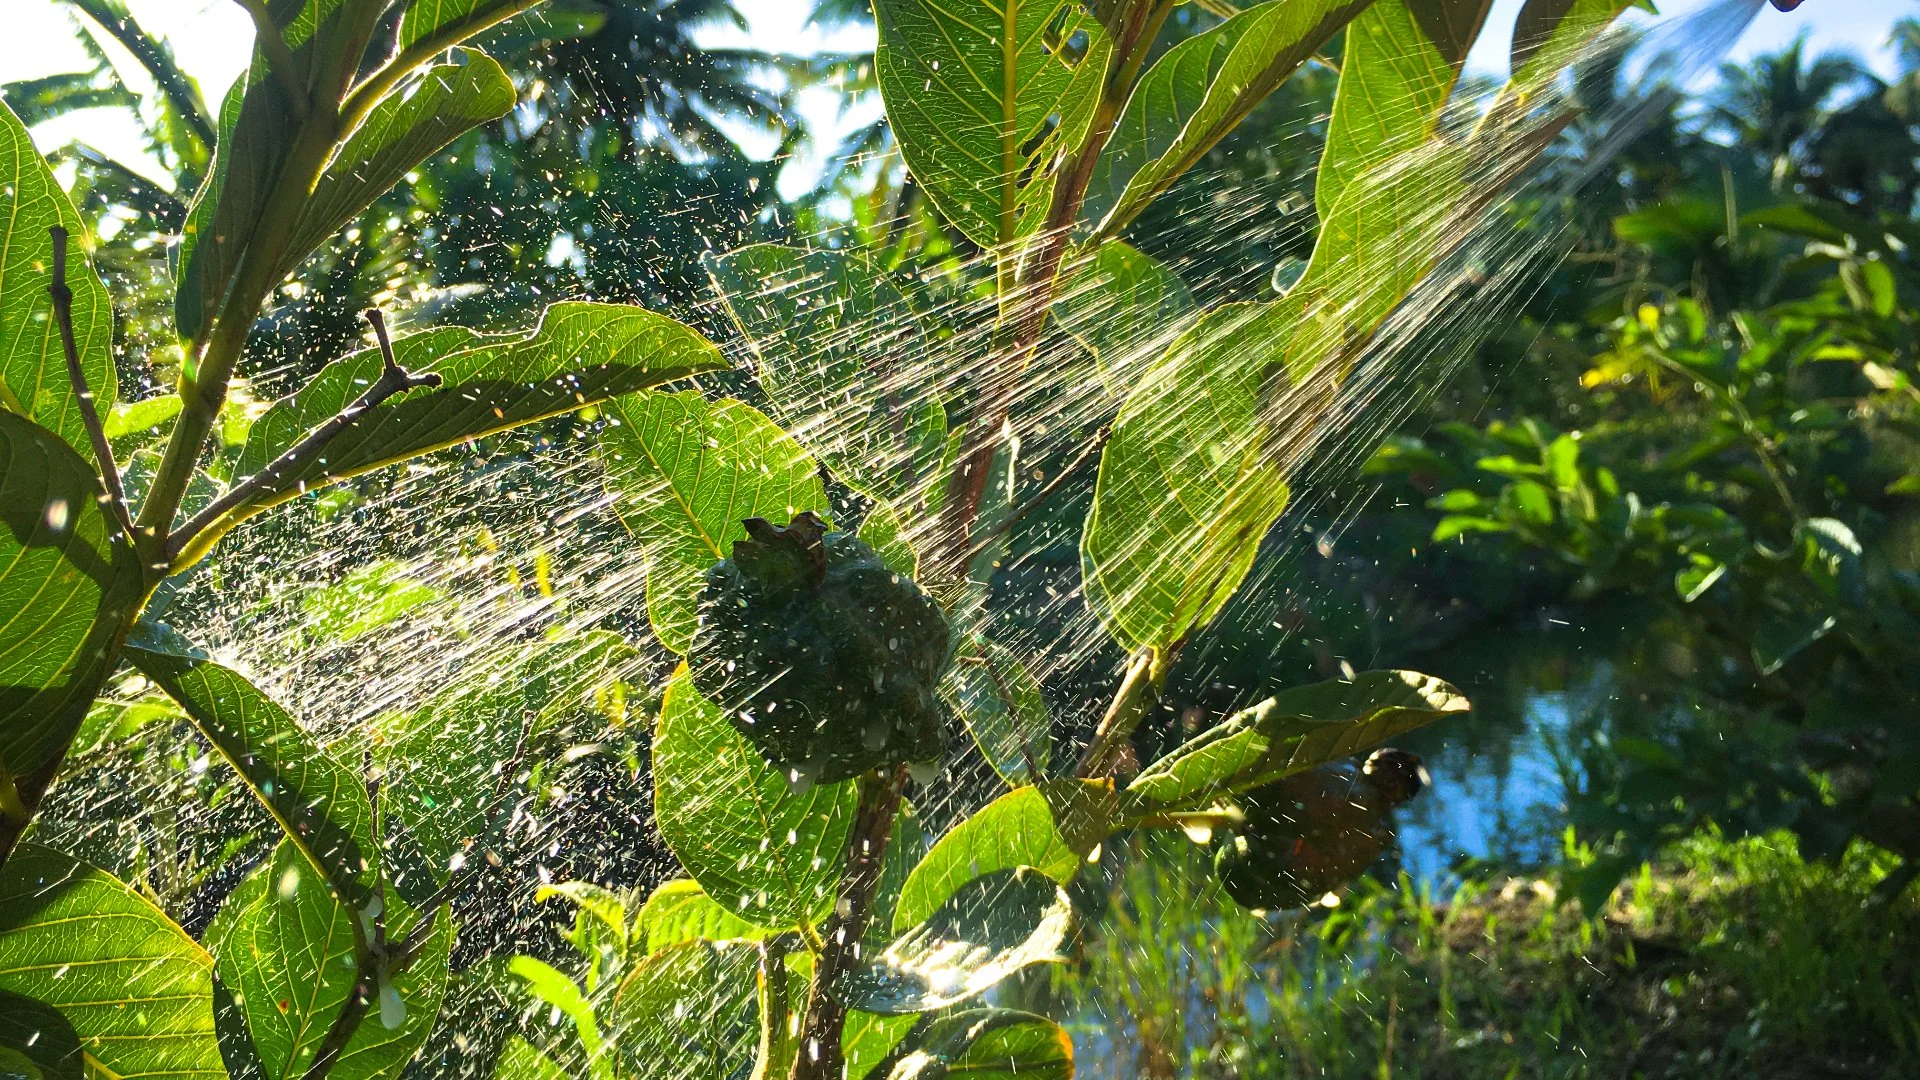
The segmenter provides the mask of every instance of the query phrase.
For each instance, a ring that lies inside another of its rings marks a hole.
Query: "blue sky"
[[[1779,48],[1803,32],[1816,49],[1848,49],[1883,73],[1891,69],[1892,58],[1884,43],[1890,26],[1901,16],[1920,14],[1915,0],[1808,0],[1790,16],[1763,6],[1729,56],[1734,60]],[[245,64],[252,32],[248,20],[234,0],[128,0],[128,6],[145,27],[170,39],[183,66],[199,80],[209,100],[215,100]],[[74,41],[61,0],[8,0],[8,32],[0,38],[0,83],[86,67],[85,55]],[[710,44],[744,44],[795,52],[857,48],[863,44],[857,31],[826,35],[803,28],[805,0],[741,0],[752,24],[749,34],[714,33]],[[131,120],[110,111],[94,111],[43,126],[34,132],[37,143],[49,150],[78,137],[131,164],[142,156]],[[829,145],[839,125],[865,121],[863,117],[836,118],[835,96],[823,91],[801,105],[813,127]],[[1476,52],[1474,65],[1491,74],[1503,73],[1506,44],[1491,30]],[[1665,20],[1715,6],[1735,6],[1759,0],[1660,0]],[[1496,0],[1490,27],[1509,27],[1523,0]],[[130,59],[120,56],[129,86],[146,93],[151,86]],[[792,172],[788,186],[802,186],[814,163],[803,159]]]

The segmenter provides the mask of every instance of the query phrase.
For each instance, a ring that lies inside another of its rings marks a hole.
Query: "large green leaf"
[[[497,62],[475,50],[456,50],[457,62],[429,66],[377,103],[359,128],[340,146],[306,202],[288,248],[296,259],[322,245],[348,222],[448,142],[469,129],[502,116],[512,108],[516,97],[513,83]]]
[[[684,654],[691,641],[704,574],[716,562],[731,555],[732,543],[746,536],[741,520],[758,516],[782,525],[802,510],[823,511],[828,505],[816,463],[803,447],[760,412],[734,399],[710,401],[693,391],[632,396],[612,402],[606,411],[612,423],[601,435],[601,449],[620,518],[648,552],[647,611],[656,634],[669,649]]]
[[[511,13],[532,6],[525,0],[411,0],[402,18],[399,35],[399,45],[405,48],[430,37],[440,40],[463,38],[497,22]]]
[[[224,904],[206,935],[223,983],[233,990],[266,1080],[297,1080],[303,1076],[359,979],[353,925],[361,914],[342,905],[293,845],[282,842],[272,859],[249,875]],[[329,1076],[338,1080],[369,1080],[396,1077],[435,1025],[445,989],[452,937],[450,909],[439,912],[423,948],[407,968],[392,975],[390,984],[404,1006],[403,1015],[393,1017],[378,1000],[370,1005]],[[391,896],[382,914],[390,942],[412,931],[420,917]]]
[[[1510,57],[1511,83],[1523,88],[1533,88],[1549,79],[1576,58],[1580,50],[1630,7],[1645,6],[1647,0],[1527,0],[1516,18]]]
[[[448,879],[451,859],[471,840],[482,840],[505,824],[499,820],[524,789],[515,774],[561,752],[554,740],[556,722],[595,709],[596,698],[632,671],[640,656],[622,639],[612,633],[597,632],[505,647],[477,659],[418,709],[382,720],[373,751],[382,779],[380,794],[388,878],[402,896],[418,904]]]
[[[934,476],[947,435],[947,420],[940,399],[929,391],[933,372],[915,372],[909,363],[921,346],[915,312],[901,289],[865,251],[812,250],[760,243],[707,259],[706,266],[732,318],[754,351],[759,379],[773,405],[775,415],[798,440],[820,455],[840,479],[881,500],[910,502]]]
[[[991,1008],[959,1012],[937,1018],[892,1072],[887,1080],[1071,1080],[1074,1075],[1072,1042],[1065,1030],[1045,1017],[1009,1009]]]
[[[1091,353],[1101,380],[1112,394],[1124,395],[1142,369],[1158,356],[1188,326],[1197,308],[1191,292],[1183,281],[1167,267],[1120,240],[1103,243],[1091,260],[1074,267],[1061,283],[1052,311],[1063,329]]]
[[[1282,468],[1283,455],[1265,420],[1271,409],[1270,354],[1247,347],[1250,338],[1269,343],[1290,336],[1293,308],[1236,305],[1210,312],[1174,344],[1168,358],[1146,374],[1123,405],[1101,458],[1092,505],[1082,535],[1083,580],[1087,599],[1113,637],[1129,648],[1175,646],[1216,616],[1250,568],[1262,537],[1287,505],[1291,493]]]
[[[23,842],[0,870],[0,1007],[11,993],[56,1008],[73,1031],[85,1056],[88,1077],[139,1077],[157,1080],[226,1077],[215,1035],[211,957],[173,922],[131,888],[104,872],[45,847]],[[16,1017],[9,1008],[0,1025],[0,1040]]]
[[[1484,24],[1493,0],[1376,0],[1349,28],[1327,141],[1316,178],[1316,202],[1325,218],[1356,179],[1426,142],[1435,131],[1472,46]]]
[[[879,31],[876,72],[889,119],[910,170],[946,219],[983,248],[1010,243],[1038,229],[1048,213],[1058,160],[1083,141],[1104,76],[1109,43],[1100,24],[1069,0],[1003,0],[998,4],[928,0],[880,0],[874,5]]]
[[[719,709],[697,692],[683,664],[666,688],[653,748],[656,823],[680,863],[714,901],[736,916],[762,926],[782,929],[821,919],[833,905],[857,798],[854,781],[814,785],[797,791],[729,723]]]
[[[738,1074],[753,1061],[759,1037],[756,989],[761,949],[748,942],[713,943],[694,940],[651,956],[624,981],[613,998],[609,1034],[618,1051],[621,1080],[718,1080]]]
[[[1168,188],[1302,64],[1366,7],[1372,0],[1275,0],[1245,10],[1210,30],[1183,40],[1154,62],[1132,94],[1096,166],[1083,207],[1082,219],[1098,225],[1101,234],[1112,237]]]
[[[1286,690],[1200,734],[1145,769],[1127,788],[1129,798],[1142,800],[1146,808],[1201,805],[1223,795],[1266,784],[1289,775],[1374,748],[1399,735],[1439,719],[1468,711],[1468,702],[1455,688],[1440,680],[1414,672],[1389,670],[1358,673],[1352,680],[1332,681]]]
[[[925,920],[971,881],[982,876],[1025,866],[1035,868],[1061,886],[1071,882],[1081,867],[1118,824],[1118,798],[1109,781],[1062,780],[1017,789],[998,798],[944,834],[909,875],[900,892],[893,919],[894,932],[901,935]]]
[[[921,923],[900,934],[880,955],[869,957],[829,989],[835,997],[849,1006],[880,1014],[915,1014],[949,1007],[976,997],[1023,969],[1036,964],[1065,962],[1064,948],[1073,924],[1071,901],[1053,878],[1032,867],[1019,867],[978,876],[955,892]]]
[[[700,334],[669,318],[630,305],[566,302],[548,307],[538,328],[526,338],[477,344],[467,331],[431,331],[396,342],[396,360],[416,373],[440,374],[443,385],[401,393],[349,423],[329,444],[324,457],[278,476],[238,513],[242,515],[289,500],[302,492],[416,456],[725,365],[719,351]],[[364,350],[331,365],[296,395],[277,404],[254,425],[236,468],[236,476],[255,473],[359,395],[378,377],[381,361],[376,350]],[[403,357],[399,344],[420,339]]]
[[[275,3],[267,8],[290,54],[293,70],[272,74],[263,50],[255,47],[251,64],[223,101],[213,165],[191,205],[176,259],[175,325],[181,337],[193,343],[204,340],[247,251],[273,216],[267,211],[284,179],[307,186],[332,149],[330,123],[343,92],[360,71],[362,57],[387,6],[384,0],[307,0],[299,4]],[[308,252],[274,251],[266,265],[284,272],[300,262]],[[288,86],[300,86],[317,106],[294,101]],[[273,273],[258,283],[263,288],[281,275]],[[268,233],[284,224],[273,220]]]
[[[530,995],[553,1010],[554,1018],[549,1024],[557,1024],[559,1016],[564,1016],[570,1020],[589,1074],[595,1080],[613,1080],[613,1060],[592,1001],[573,979],[537,958],[520,954],[506,963],[506,970]]]
[[[91,445],[68,370],[50,294],[53,243],[49,228],[62,225],[70,234],[67,283],[73,294],[72,319],[78,355],[99,412],[108,413],[117,398],[116,372],[111,358],[112,310],[105,288],[90,268],[81,244],[88,232],[48,166],[35,148],[23,123],[0,102],[0,409],[31,418],[60,436],[88,460],[92,458]]]
[[[138,669],[181,705],[201,733],[241,776],[309,864],[354,907],[363,909],[372,904],[379,860],[373,834],[373,810],[361,777],[322,749],[287,711],[238,673],[149,631],[130,641],[125,653]]]
[[[638,917],[635,933],[648,953],[657,953],[686,941],[761,940],[771,935],[772,931],[739,918],[707,896],[696,880],[674,879],[663,883],[650,894]]]
[[[140,595],[142,575],[138,559],[103,511],[103,489],[86,462],[54,433],[21,416],[0,409],[0,766],[17,776],[43,768],[63,753],[111,669],[114,644]]]

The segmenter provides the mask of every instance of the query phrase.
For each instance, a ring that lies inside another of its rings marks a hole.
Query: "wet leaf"
[[[481,341],[465,330],[431,330],[395,341],[396,361],[411,372],[439,374],[443,384],[399,393],[351,422],[327,444],[325,456],[279,475],[230,518],[243,518],[326,484],[612,398],[725,366],[717,349],[700,334],[671,319],[630,305],[566,302],[549,307],[532,335],[508,341]],[[358,397],[380,374],[378,350],[363,350],[329,366],[298,393],[276,404],[253,426],[235,468],[235,477],[255,474],[310,431]]]
[[[879,31],[876,71],[889,119],[909,168],[945,218],[976,243],[987,249],[1016,240],[1040,228],[1050,204],[1058,159],[1083,141],[1106,69],[1109,44],[1100,23],[1065,0],[1005,0],[1000,9],[945,5],[925,0],[878,0],[874,9]],[[1083,49],[1060,47],[1084,35]]]
[[[601,451],[621,520],[648,552],[647,609],[656,634],[669,649],[684,654],[692,638],[704,575],[717,561],[731,556],[733,543],[746,537],[742,519],[760,516],[780,526],[801,510],[822,511],[828,504],[815,460],[795,440],[757,410],[731,398],[710,402],[695,391],[638,395],[611,402],[606,409],[612,424],[601,434]]]
[[[1065,962],[1064,948],[1073,923],[1071,902],[1053,878],[1032,867],[1017,867],[976,877],[960,888],[922,922],[901,934],[880,954],[869,959],[829,989],[835,997],[851,1007],[882,1014],[920,1013],[943,1008],[974,998],[1029,965]]]
[[[158,1077],[225,1076],[213,1018],[212,957],[140,894],[107,873],[48,848],[22,842],[0,871],[0,1007],[6,1004],[5,995],[17,995],[56,1009],[90,1061],[87,1076]],[[0,1008],[0,1043],[22,1022],[35,1022],[12,1009]],[[49,1031],[49,1041],[67,1037],[65,1031]]]
[[[1050,763],[1052,750],[1051,719],[1039,683],[1006,648],[977,637],[968,642],[942,679],[942,697],[961,718],[984,758],[1012,786],[1040,781]]]
[[[23,125],[5,103],[0,103],[0,410],[26,416],[60,437],[89,463],[94,458],[68,370],[50,294],[53,243],[49,229],[58,224],[69,231],[67,283],[73,294],[73,326],[80,363],[100,412],[109,413],[117,398],[116,372],[111,358],[112,310],[106,290],[88,262],[84,242],[86,228]],[[0,503],[14,504],[11,495]]]
[[[798,791],[735,730],[717,707],[697,693],[683,664],[666,689],[653,750],[656,819],[662,834],[683,867],[724,910],[761,926],[779,930],[823,919],[834,901],[857,799],[854,781],[812,785]]]
[[[45,767],[60,755],[87,715],[90,704],[110,672],[118,636],[138,599],[142,584],[138,559],[104,513],[100,483],[82,458],[50,430],[0,408],[0,767],[20,777]]]
[[[508,1039],[494,1068],[493,1080],[568,1080],[565,1071],[524,1039],[515,1036]]]
[[[775,932],[737,917],[707,896],[696,880],[674,879],[657,886],[639,913],[635,932],[650,955],[687,941],[763,940]]]
[[[947,1080],[961,1076],[969,1080],[1070,1080],[1074,1075],[1072,1041],[1061,1027],[1042,1016],[1008,1009],[974,1009],[939,1017],[893,1071],[887,1080]]]
[[[1253,788],[1305,770],[1378,747],[1394,737],[1444,717],[1466,712],[1469,705],[1459,691],[1441,680],[1409,671],[1370,671],[1357,674],[1351,681],[1331,681],[1286,690],[1198,735],[1143,770],[1125,790],[1128,797],[1156,808],[1198,807],[1222,795]]]
[[[928,917],[966,884],[979,876],[1029,866],[1062,885],[1071,882],[1088,857],[1118,825],[1118,800],[1110,781],[1062,780],[1017,789],[999,797],[942,836],[911,873],[902,887],[893,922],[895,934],[903,933]]]
[[[757,1048],[759,1031],[756,991],[760,949],[753,943],[687,942],[652,956],[623,981],[611,1002],[610,1040],[617,1046],[622,1080],[713,1080],[728,1077],[751,1065]]]
[[[1207,31],[1182,40],[1153,63],[1131,96],[1094,171],[1081,219],[1098,226],[1104,235],[1114,235],[1186,172],[1259,103],[1368,5],[1369,0],[1279,0],[1250,7]]]
[[[355,908],[365,908],[373,899],[373,883],[378,874],[378,849],[373,841],[373,810],[361,777],[326,753],[285,710],[238,673],[201,656],[179,651],[156,651],[151,637],[130,644],[125,652],[134,665],[181,706],[198,729],[248,785],[291,842],[328,883]]]
[[[1196,302],[1184,281],[1162,264],[1120,240],[1103,243],[1092,260],[1074,268],[1060,284],[1053,311],[1062,328],[1092,354],[1100,378],[1110,393],[1123,397],[1144,368],[1156,360],[1197,314]]]
[[[508,113],[517,98],[512,81],[496,61],[471,49],[454,51],[456,61],[426,67],[375,104],[362,124],[341,144],[309,196],[288,246],[291,257],[289,268],[325,242],[445,144],[467,130]]]
[[[268,1080],[300,1080],[359,979],[353,925],[362,915],[343,905],[292,844],[282,842],[271,859],[243,881],[225,903],[206,934],[223,983],[231,988],[243,1013],[253,1049]],[[406,1008],[397,1027],[388,1028],[380,1003],[371,1004],[328,1077],[344,1080],[390,1080],[398,1075],[436,1024],[446,984],[453,933],[450,907],[439,912],[423,950],[405,970],[392,974],[391,985]],[[390,941],[412,932],[420,917],[391,894],[382,913]]]

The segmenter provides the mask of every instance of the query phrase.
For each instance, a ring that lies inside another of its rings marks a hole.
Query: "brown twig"
[[[846,863],[834,912],[827,922],[801,1026],[799,1044],[790,1080],[839,1080],[845,1070],[841,1042],[848,1008],[832,996],[832,986],[857,965],[861,943],[872,914],[872,904],[882,873],[885,853],[908,773],[903,765],[886,776],[870,774],[859,780],[860,799],[849,840]]]
[[[182,526],[169,540],[169,560],[179,562],[183,554],[196,548],[202,551],[212,544],[201,536],[232,511],[245,506],[256,495],[316,460],[329,443],[363,414],[396,394],[415,388],[440,386],[443,378],[435,373],[413,374],[400,367],[395,360],[382,311],[372,307],[364,313],[375,332],[382,356],[382,372],[371,386],[343,410],[318,427],[254,475],[240,482]]]
[[[1101,450],[1112,433],[1109,427],[1101,427],[1076,457],[1042,487],[1040,491],[1014,508],[988,528],[977,532],[974,546],[965,553],[962,565],[969,565],[989,548],[992,543],[1054,494],[1072,474]]]
[[[69,235],[64,226],[50,226],[53,250],[51,280],[48,288],[63,348],[69,379],[75,391],[83,421],[88,432],[112,513],[131,543],[134,536],[132,521],[127,509],[121,479],[79,356],[72,320],[73,293],[65,281]]]

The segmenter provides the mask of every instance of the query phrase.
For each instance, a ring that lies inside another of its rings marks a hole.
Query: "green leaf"
[[[516,1035],[508,1039],[497,1060],[493,1074],[494,1080],[569,1080],[564,1070],[525,1040]]]
[[[614,996],[610,1016],[611,1039],[618,1049],[622,1077],[634,1080],[715,1080],[733,1075],[753,1061],[759,1037],[756,989],[760,955],[759,946],[743,942],[713,943],[696,940],[653,954],[623,982]]]
[[[1291,74],[1367,6],[1370,0],[1276,0],[1246,9],[1209,30],[1180,41],[1149,68],[1130,97],[1095,169],[1082,212],[1082,219],[1097,226],[1101,235],[1114,236],[1197,162]]]
[[[731,554],[732,543],[746,536],[741,519],[758,516],[783,525],[798,511],[826,509],[827,500],[815,461],[800,445],[760,412],[732,398],[711,402],[694,391],[633,396],[610,403],[600,445],[621,520],[648,552],[647,608],[655,633],[668,649],[685,654],[696,622],[696,603],[709,567]]]
[[[643,942],[646,953],[657,953],[687,941],[762,940],[772,935],[772,931],[739,918],[709,898],[697,881],[675,878],[658,886],[648,898],[638,917],[635,933]]]
[[[288,248],[295,263],[317,249],[367,207],[455,137],[480,124],[494,120],[511,110],[517,97],[513,83],[496,61],[474,50],[458,50],[457,62],[428,66],[378,102],[351,136],[340,146],[306,202]]]
[[[760,243],[705,260],[707,269],[734,322],[754,351],[760,382],[783,425],[824,460],[838,478],[876,499],[913,504],[935,476],[947,433],[947,419],[939,398],[928,391],[934,375],[911,368],[910,361],[924,347],[911,303],[866,251],[810,250]]]
[[[13,993],[0,990],[0,1078],[7,1080],[88,1080],[79,1038],[70,1023],[53,1006]]]
[[[1082,569],[1087,600],[1111,635],[1128,649],[1173,647],[1209,622],[1231,596],[1251,566],[1263,536],[1287,505],[1291,492],[1279,466],[1280,453],[1264,421],[1265,354],[1245,347],[1247,337],[1282,341],[1291,328],[1292,309],[1236,305],[1210,312],[1174,344],[1171,354],[1143,379],[1121,408],[1101,457],[1092,504],[1082,535]]]
[[[112,310],[106,290],[89,265],[84,248],[85,227],[19,119],[0,102],[0,409],[28,417],[61,437],[89,462],[93,456],[75,387],[71,383],[50,294],[53,242],[49,229],[59,224],[69,231],[67,283],[73,294],[72,323],[83,372],[101,413],[109,412],[117,397],[116,372],[111,358]]]
[[[123,741],[151,723],[160,722],[167,723],[186,720],[186,715],[169,697],[149,694],[133,700],[120,700],[106,697],[96,698],[70,748],[73,753],[83,753],[107,744]]]
[[[1051,719],[1039,683],[1008,649],[976,636],[969,640],[943,678],[940,694],[961,719],[984,757],[1011,786],[1041,780],[1052,757]]]
[[[864,1080],[871,1075],[877,1080],[890,1080],[891,1071],[888,1077],[880,1077],[872,1071],[911,1033],[920,1018],[914,1015],[887,1016],[854,1009],[849,1011],[843,1031],[842,1047],[846,1070],[846,1080]]]
[[[1316,201],[1324,220],[1358,178],[1381,167],[1396,156],[1419,147],[1433,135],[1470,50],[1485,22],[1492,0],[1376,0],[1348,28],[1332,118],[1316,181]]]
[[[764,927],[783,929],[819,920],[833,905],[857,798],[853,781],[813,785],[797,792],[729,723],[718,708],[697,693],[683,664],[666,688],[653,748],[656,821],[663,837],[685,869],[715,902],[736,916]]]
[[[103,511],[104,492],[89,465],[52,431],[0,408],[0,768],[20,777],[46,767],[62,755],[110,671],[118,639],[142,591],[142,576],[138,558]]]
[[[400,564],[390,561],[380,561],[356,568],[338,583],[322,586],[304,594],[299,600],[303,619],[299,633],[304,645],[347,643],[443,598],[442,591],[405,576]]]
[[[1101,25],[1068,0],[1005,0],[1000,4],[945,4],[929,0],[879,0],[874,6],[879,32],[876,72],[888,117],[909,168],[944,217],[978,245],[989,248],[1010,243],[1039,229],[1049,210],[1058,160],[1082,142],[1105,74],[1109,44]]]
[[[867,960],[829,989],[837,999],[852,1007],[880,1014],[920,1013],[945,1008],[972,999],[1030,965],[1065,962],[1064,948],[1074,922],[1070,899],[1051,877],[1031,867],[1018,867],[982,875],[966,883],[921,923],[900,934],[882,953]]]
[[[191,205],[175,261],[175,315],[177,332],[188,342],[204,341],[248,248],[254,244],[262,223],[272,216],[268,206],[289,167],[318,170],[320,155],[332,150],[309,125],[329,123],[330,110],[294,103],[287,86],[300,85],[314,102],[336,103],[359,70],[364,49],[387,5],[379,0],[306,0],[300,4],[274,3],[268,9],[291,55],[294,70],[274,75],[258,45],[246,71],[230,90],[221,108],[213,164]],[[309,254],[282,246],[259,256],[278,269],[261,284],[277,280]],[[252,311],[237,315],[250,321]]]
[[[875,503],[857,529],[859,538],[873,548],[876,554],[888,568],[908,578],[918,578],[919,554],[907,534],[907,526],[898,513],[885,503]]]
[[[593,710],[598,700],[638,663],[638,654],[616,634],[597,632],[500,648],[468,665],[461,675],[412,712],[384,719],[375,736],[374,758],[383,779],[380,791],[389,877],[402,896],[418,904],[447,880],[453,859],[470,840],[483,839],[504,825],[500,820],[525,789],[524,772],[558,752],[553,729],[571,713]]]
[[[549,965],[531,956],[520,955],[512,958],[506,968],[535,997],[569,1019],[573,1024],[591,1076],[596,1080],[613,1080],[611,1049],[604,1037],[592,1003],[573,980]]]
[[[399,46],[403,49],[431,36],[441,41],[451,41],[463,38],[500,20],[505,13],[526,5],[513,0],[412,0],[402,17],[399,34]]]
[[[1071,1080],[1074,1075],[1072,1042],[1065,1030],[1045,1017],[1009,1009],[992,1008],[965,1011],[937,1018],[911,1052],[901,1059],[887,1080]]]
[[[288,712],[235,671],[174,646],[175,651],[159,651],[159,643],[148,637],[129,642],[126,655],[139,670],[182,706],[199,731],[241,776],[293,844],[330,885],[356,909],[365,909],[374,899],[373,884],[378,874],[378,850],[373,839],[373,810],[361,777],[322,749]]]
[[[254,513],[325,484],[612,398],[725,366],[719,351],[700,334],[669,318],[630,305],[566,302],[549,306],[535,332],[521,339],[480,343],[469,330],[432,330],[395,341],[396,361],[412,372],[442,375],[443,385],[400,393],[352,421],[329,442],[324,458],[277,476],[241,513]],[[377,379],[382,365],[377,351],[369,348],[330,365],[296,395],[277,403],[253,426],[235,468],[235,476],[255,475],[312,429],[341,411]]]
[[[1073,268],[1060,285],[1052,311],[1062,328],[1092,354],[1100,378],[1111,394],[1123,396],[1144,368],[1187,328],[1197,309],[1187,284],[1165,266],[1120,240],[1103,243],[1092,260]]]
[[[1511,82],[1517,86],[1530,87],[1551,79],[1563,68],[1575,60],[1580,50],[1630,7],[1635,6],[1641,0],[1528,0],[1518,14],[1513,34],[1510,60]]]
[[[181,412],[182,402],[178,394],[166,394],[137,402],[116,404],[102,416],[103,431],[109,440],[137,442],[157,436],[160,428]]]
[[[359,979],[353,924],[361,915],[343,905],[297,849],[283,841],[270,860],[248,876],[223,905],[206,935],[223,983],[233,989],[256,1054],[268,1080],[298,1080],[306,1074],[314,1056]],[[443,909],[434,921],[424,950],[390,981],[406,1009],[392,1029],[379,1001],[370,1005],[329,1076],[338,1080],[365,1080],[396,1077],[435,1025],[445,990],[452,937],[450,909]],[[383,913],[390,941],[411,933],[421,918],[391,896]]]
[[[59,1010],[84,1052],[89,1077],[150,1077],[158,1080],[226,1077],[215,1035],[212,988],[213,959],[180,928],[133,889],[101,870],[39,845],[22,842],[0,870],[0,994],[18,995]],[[0,1011],[0,1033],[19,1015],[9,1008]]]
[[[1223,795],[1247,789],[1374,748],[1403,733],[1469,709],[1467,700],[1450,684],[1412,671],[1359,672],[1351,681],[1331,681],[1286,690],[1196,736],[1142,771],[1125,790],[1128,797],[1158,809],[1203,804]]]
[[[1070,883],[1087,860],[1119,823],[1117,795],[1109,781],[1061,780],[1017,789],[998,798],[944,834],[913,870],[902,888],[892,921],[896,935],[924,921],[971,880],[989,874],[1029,865],[1061,885]]]

